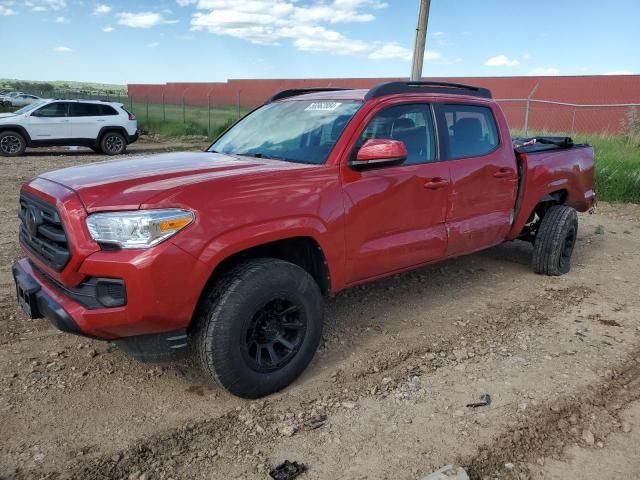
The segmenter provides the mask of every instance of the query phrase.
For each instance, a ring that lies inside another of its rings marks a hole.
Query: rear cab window
[[[457,104],[442,104],[441,108],[446,124],[446,136],[448,140],[448,159],[458,159],[484,156],[495,150],[500,143],[496,121],[491,109],[485,106]]]

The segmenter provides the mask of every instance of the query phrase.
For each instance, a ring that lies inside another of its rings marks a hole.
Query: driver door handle
[[[434,190],[446,187],[449,185],[449,181],[446,179],[439,177],[435,177],[426,182],[424,185],[425,188],[428,189]]]

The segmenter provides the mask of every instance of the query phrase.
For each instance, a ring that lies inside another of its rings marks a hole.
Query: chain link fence
[[[244,105],[240,96],[235,104],[219,104],[213,96],[206,97],[185,95],[180,96],[152,95],[142,96],[127,96],[125,107],[134,113],[143,127],[153,132],[180,133],[187,135],[202,135],[213,136],[227,128],[254,107]]]
[[[625,134],[629,128],[636,128],[639,103],[616,104],[604,104],[584,105],[553,101],[533,99],[497,99],[506,116],[511,129],[526,136],[534,132],[540,132],[562,134],[573,136],[580,134],[613,135]]]
[[[127,109],[136,115],[143,130],[170,136],[193,135],[215,136],[264,100],[250,91],[238,91],[232,100],[227,96],[219,102],[214,95],[128,95],[121,91],[107,91],[99,93],[82,91],[54,91],[25,92],[45,98],[100,100],[122,103]],[[534,133],[563,134],[573,136],[580,134],[613,135],[627,134],[630,128],[638,128],[638,103],[581,105],[577,104],[539,99],[511,99],[496,99],[506,116],[511,129],[518,134],[526,136]]]

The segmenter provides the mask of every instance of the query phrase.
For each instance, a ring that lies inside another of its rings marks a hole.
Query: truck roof
[[[469,96],[491,99],[492,95],[489,89],[469,85],[445,82],[390,82],[380,84],[370,89],[344,89],[328,87],[324,88],[306,88],[285,90],[277,93],[270,98],[267,103],[288,99],[309,100],[321,99],[330,100],[356,100],[363,101],[388,95],[424,93]]]

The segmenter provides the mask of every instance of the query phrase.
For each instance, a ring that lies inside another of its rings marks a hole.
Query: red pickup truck
[[[282,91],[227,130],[205,152],[173,153],[93,164],[46,173],[23,185],[20,196],[20,241],[26,255],[13,266],[19,304],[31,318],[46,318],[62,331],[112,341],[139,359],[154,360],[185,350],[193,353],[211,379],[237,396],[254,398],[280,390],[297,378],[312,359],[321,338],[324,296],[362,283],[520,238],[533,242],[533,271],[553,276],[568,272],[578,227],[576,211],[587,211],[595,202],[593,150],[589,145],[573,145],[570,139],[541,139],[515,148],[504,115],[488,90],[459,84],[427,82],[391,82],[366,90],[311,89]]]

